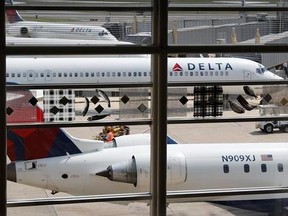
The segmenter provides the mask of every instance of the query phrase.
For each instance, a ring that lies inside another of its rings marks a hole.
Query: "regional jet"
[[[150,147],[149,142],[140,144],[136,140],[143,140],[143,136],[130,142],[133,146],[128,145],[108,148],[104,148],[104,143],[99,142],[88,151],[82,151],[80,146],[87,148],[85,143],[92,147],[93,141],[80,143],[80,141],[61,131],[47,128],[43,133],[38,133],[37,128],[15,129],[8,131],[8,156],[12,162],[7,165],[7,174],[8,180],[22,184],[50,190],[54,193],[63,192],[75,195],[97,195],[145,192],[150,190]],[[205,191],[218,192],[231,190],[236,191],[252,191],[249,195],[226,196],[206,198],[202,200],[237,206],[247,202],[245,208],[273,213],[275,209],[280,207],[285,209],[285,205],[279,206],[281,200],[284,204],[288,197],[285,193],[270,193],[259,195],[253,194],[253,190],[267,190],[275,188],[282,189],[287,188],[287,164],[288,152],[287,143],[232,143],[220,144],[183,144],[167,145],[167,191],[187,191],[194,192]],[[192,201],[196,198],[186,198],[177,201]],[[129,140],[130,134],[121,138]],[[168,199],[168,203],[173,201]]]

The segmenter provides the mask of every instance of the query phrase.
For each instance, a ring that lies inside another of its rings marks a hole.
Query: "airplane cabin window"
[[[95,75],[93,71],[91,74],[91,77],[94,77]]]
[[[44,77],[44,73],[40,73],[40,77]]]
[[[76,71],[74,74],[74,77],[78,77],[78,73]]]
[[[267,165],[265,164],[261,164],[261,171],[263,172],[267,172]]]
[[[133,75],[135,78],[137,76],[137,72],[134,72]]]
[[[198,72],[195,72],[195,76],[198,76]]]
[[[70,72],[69,75],[69,77],[73,77],[73,73]]]
[[[213,76],[213,71],[210,71],[210,76]]]
[[[97,72],[96,75],[98,77],[100,77],[100,72]]]
[[[218,76],[218,72],[216,70],[215,75],[216,76]]]
[[[193,76],[193,72],[190,72],[190,76]]]
[[[20,73],[17,73],[17,76],[18,78],[22,76],[21,75]]]
[[[223,76],[224,75],[223,71],[220,71],[220,76]]]
[[[244,172],[246,173],[250,172],[250,168],[249,164],[244,164]]]
[[[229,75],[228,71],[225,71],[225,76],[228,76]]]
[[[83,72],[80,72],[80,77],[83,77],[84,76]]]
[[[13,73],[12,72],[11,77],[15,77],[15,73]],[[32,77],[31,75],[30,77]]]
[[[110,72],[107,72],[107,77],[110,77]]]
[[[87,71],[85,74],[86,77],[89,77],[89,73]]]
[[[229,165],[225,164],[224,163],[223,168],[224,173],[229,173]]]
[[[64,73],[63,76],[66,77],[69,75],[66,73]]]
[[[62,73],[58,73],[58,77],[62,77]]]
[[[121,77],[121,72],[119,72],[117,73],[118,77]]]
[[[53,73],[53,77],[56,77],[56,73]]]
[[[10,74],[8,73],[6,73],[6,77],[9,77]]]
[[[132,75],[132,73],[130,72],[128,72],[128,76],[131,77]]]
[[[284,168],[283,170],[283,164],[282,163],[278,163],[277,166],[279,172],[283,172]]]
[[[102,73],[102,77],[105,77],[105,73],[103,71]]]
[[[188,72],[186,70],[185,72],[185,76],[188,76]]]

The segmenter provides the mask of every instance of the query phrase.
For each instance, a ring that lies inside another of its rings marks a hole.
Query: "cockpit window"
[[[97,34],[100,36],[108,35],[108,32],[103,30]]]
[[[256,68],[256,73],[260,74],[264,74],[267,69],[262,65],[259,65],[259,68]]]
[[[266,70],[266,68],[264,67],[263,68],[262,66],[261,71],[263,74]]]

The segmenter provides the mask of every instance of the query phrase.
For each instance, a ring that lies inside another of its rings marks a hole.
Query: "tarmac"
[[[269,142],[287,142],[287,134],[276,130],[271,134],[266,134],[255,128],[255,122],[234,122],[230,123],[218,123],[196,124],[182,124],[168,125],[168,134],[181,143],[214,143]],[[99,202],[95,203],[76,204],[62,205],[35,206],[29,207],[12,207],[7,210],[9,216],[80,216],[130,216],[135,215],[144,216],[148,216],[150,208],[146,203],[135,202],[129,203],[114,203]],[[167,206],[167,215],[174,216],[187,216],[191,215],[204,216],[209,216],[256,215],[266,215],[237,209],[228,209],[206,202],[193,202],[189,203],[172,203]],[[7,196],[8,200],[15,199],[41,198],[71,196],[61,192],[51,196],[51,191],[44,190],[7,181]],[[87,128],[83,127],[81,128],[67,128],[67,131],[76,137],[81,138],[92,138],[99,134],[103,127],[99,127]],[[141,133],[150,133],[150,128],[147,124],[142,126],[130,126],[130,134]],[[247,115],[255,115],[258,111],[252,111]],[[227,115],[235,115],[227,110]]]

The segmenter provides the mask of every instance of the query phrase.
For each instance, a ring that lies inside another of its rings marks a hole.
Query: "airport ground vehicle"
[[[288,133],[288,120],[284,121],[279,121],[275,120],[271,121],[257,121],[255,127],[260,129],[262,131],[268,133],[272,133],[276,127],[277,128],[281,130],[279,131],[282,131]],[[287,114],[280,114],[280,112],[281,108],[275,105],[261,105],[260,104],[259,109],[260,116],[288,116]]]

